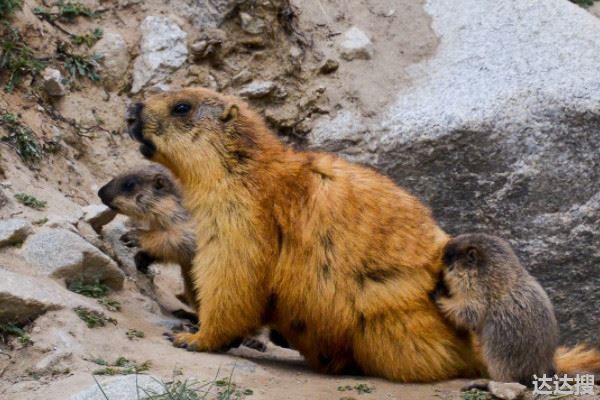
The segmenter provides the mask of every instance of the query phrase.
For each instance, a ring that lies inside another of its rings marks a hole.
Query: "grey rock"
[[[329,74],[334,72],[338,70],[339,66],[339,63],[335,60],[331,58],[327,58],[324,62],[319,69],[319,71],[323,74]]]
[[[235,85],[241,85],[249,82],[253,80],[253,75],[249,70],[245,69],[234,75],[232,79],[232,83]]]
[[[158,16],[147,16],[140,26],[141,36],[140,55],[135,59],[133,74],[132,93],[138,93],[147,83],[156,83],[167,77],[169,73],[180,67],[186,61],[188,52],[187,47],[187,33],[182,30],[174,19],[168,17]]]
[[[52,351],[33,366],[32,371],[40,375],[50,374],[57,369],[57,368],[62,362],[71,358],[73,353],[70,351],[61,349],[57,349]]]
[[[4,220],[0,220],[0,247],[12,245],[20,243],[24,241],[32,232],[32,226],[27,220],[15,218]]]
[[[342,58],[348,61],[356,59],[371,59],[374,52],[374,47],[369,37],[360,29],[354,26],[347,30],[343,35],[342,40],[339,44],[339,51]]]
[[[99,380],[98,384],[94,383],[87,389],[71,396],[68,400],[106,400],[107,398],[111,400],[122,400],[143,399],[165,393],[165,389],[160,379],[149,375],[129,375],[121,377]]]
[[[80,236],[94,246],[103,251],[105,250],[105,245],[98,233],[91,225],[84,221],[79,221],[76,226],[77,232]]]
[[[11,322],[18,323],[30,321],[47,311],[53,310],[57,310],[72,304],[69,293],[61,286],[52,280],[41,278],[36,278],[12,272],[4,269],[0,266],[0,322]]]
[[[254,81],[243,87],[239,90],[238,94],[243,97],[252,98],[259,98],[264,97],[272,93],[276,88],[276,84],[272,81]]]
[[[33,266],[39,268],[40,272],[51,277],[64,279],[67,281],[80,280],[93,282],[98,281],[102,282],[114,289],[122,289],[124,277],[123,273],[113,261],[98,249],[73,232],[63,229],[45,229],[27,238],[22,250],[25,258]]]
[[[233,13],[238,5],[244,4],[247,0],[196,0],[193,5],[189,5],[186,9],[184,14],[178,14],[181,15],[189,15],[193,24],[197,29],[214,28],[221,26],[225,19]]]
[[[88,223],[93,227],[96,232],[100,232],[103,226],[107,224],[113,220],[117,214],[115,211],[106,206],[102,204],[92,204],[82,208],[84,221]]]
[[[59,70],[47,67],[42,73],[42,79],[44,84],[44,88],[47,94],[52,97],[61,97],[66,94],[66,90],[62,82],[63,78],[61,73]]]
[[[490,232],[509,239],[526,268],[542,283],[554,303],[563,342],[569,344],[585,340],[600,345],[600,224],[600,154],[597,150],[600,126],[600,81],[597,74],[600,61],[600,25],[597,18],[568,2],[555,0],[541,2],[461,0],[457,2],[443,1],[426,1],[426,10],[432,17],[432,27],[441,41],[433,57],[408,68],[412,84],[399,91],[394,101],[374,118],[365,119],[343,111],[332,117],[323,117],[309,138],[313,147],[336,151],[345,157],[372,165],[418,196],[432,207],[434,216],[449,234],[472,232]]]
[[[511,383],[490,381],[488,384],[488,389],[491,394],[500,399],[505,400],[517,400],[522,398],[526,391],[527,387],[521,384],[517,383]]]
[[[120,238],[129,231],[122,219],[119,218],[106,226],[102,229],[102,235],[105,241],[108,254],[110,254],[112,258],[116,260],[126,274],[127,276],[134,277],[137,275],[137,269],[133,258],[139,249],[132,247],[127,247],[125,243]]]
[[[92,51],[103,56],[102,63],[104,76],[105,75],[111,84],[117,83],[124,75],[128,68],[130,60],[129,51],[126,43],[121,34],[115,31],[109,30],[104,30],[103,38],[95,44]]]
[[[262,19],[245,12],[241,12],[239,13],[241,28],[244,32],[251,34],[260,34],[264,32],[266,25]]]

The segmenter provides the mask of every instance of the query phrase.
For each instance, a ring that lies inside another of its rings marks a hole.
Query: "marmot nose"
[[[110,199],[108,195],[108,192],[106,184],[105,186],[101,187],[98,192],[98,196],[105,205],[110,206]]]

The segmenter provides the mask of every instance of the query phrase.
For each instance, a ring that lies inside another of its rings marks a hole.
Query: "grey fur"
[[[447,286],[450,300],[455,295],[465,299],[461,307],[452,311],[454,322],[472,331],[479,339],[490,376],[494,380],[511,382],[516,381],[531,386],[534,375],[555,374],[554,356],[558,343],[559,331],[552,304],[544,289],[523,267],[509,244],[499,237],[482,234],[468,234],[459,236],[449,242],[445,250],[444,259],[446,266],[444,273],[444,281]]]

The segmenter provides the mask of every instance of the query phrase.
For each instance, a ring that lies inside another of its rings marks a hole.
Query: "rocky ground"
[[[116,174],[144,162],[123,128],[125,106],[150,93],[171,88],[199,85],[247,98],[282,139],[294,146],[329,150],[380,169],[427,201],[449,233],[479,230],[496,232],[508,237],[529,267],[548,289],[556,305],[565,343],[584,341],[599,344],[600,178],[597,152],[600,34],[597,4],[588,11],[564,0],[541,2],[462,0],[458,8],[453,1],[375,0],[198,0],[194,1],[86,0],[79,3],[32,0],[0,2],[0,82],[5,89],[0,96],[0,379],[0,399],[137,399],[136,387],[157,393],[194,388],[202,397],[225,399],[459,399],[464,381],[403,385],[370,378],[321,376],[307,370],[296,352],[268,344],[266,353],[243,347],[221,354],[196,354],[173,348],[161,334],[182,324],[171,312],[186,307],[174,297],[182,288],[177,266],[155,265],[150,277],[136,272],[132,251],[119,240],[129,228],[125,219],[111,220],[97,203],[96,190]]]

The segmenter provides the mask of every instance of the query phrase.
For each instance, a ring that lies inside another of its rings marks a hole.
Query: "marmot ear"
[[[471,266],[476,266],[480,258],[480,255],[478,250],[474,247],[471,247],[467,249],[466,254],[466,262]]]
[[[220,117],[221,121],[226,123],[237,119],[239,113],[239,109],[238,105],[237,105],[233,103],[226,105]]]
[[[161,174],[157,174],[156,176],[155,174],[153,185],[155,189],[160,190],[165,187],[165,179]]]

